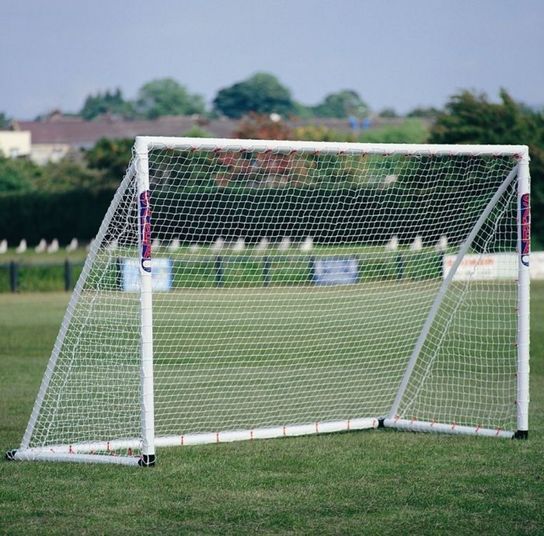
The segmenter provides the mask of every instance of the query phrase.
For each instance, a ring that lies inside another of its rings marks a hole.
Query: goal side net
[[[7,455],[18,460],[50,460],[153,465],[156,447],[234,441],[382,427],[504,437],[526,437],[528,426],[528,331],[530,220],[528,155],[526,146],[459,146],[364,144],[138,137],[134,147],[133,158],[102,223],[70,301],[20,447]]]

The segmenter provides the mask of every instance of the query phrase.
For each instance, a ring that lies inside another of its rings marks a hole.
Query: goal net
[[[139,137],[136,142],[133,159],[97,234],[66,312],[21,447],[9,455],[14,458],[153,464],[156,447],[288,436],[381,427],[509,437],[526,435],[528,396],[528,328],[529,182],[526,146],[467,146],[383,145]]]

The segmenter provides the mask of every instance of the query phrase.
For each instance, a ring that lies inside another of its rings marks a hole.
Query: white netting
[[[274,149],[274,142],[268,142],[269,150],[152,149],[149,154],[150,195],[155,283],[165,286],[153,294],[155,425],[156,437],[388,416],[419,335],[444,278],[444,270],[517,162],[514,157],[481,155],[445,156],[367,154],[361,147],[343,154]],[[30,441],[29,447],[140,437],[139,294],[130,290],[138,257],[138,210],[137,179],[131,170],[113,201],[111,217],[95,245],[96,254],[80,284],[80,294],[64,324],[65,336],[58,341],[58,355]],[[453,280],[438,311],[399,406],[398,415],[403,418],[515,430],[516,406],[516,180],[497,201],[469,249],[469,265]],[[489,258],[500,259],[491,278],[482,276]]]

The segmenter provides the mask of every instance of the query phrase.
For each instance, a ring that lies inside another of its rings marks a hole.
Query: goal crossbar
[[[162,148],[184,150],[198,150],[213,151],[218,149],[228,151],[271,151],[283,153],[295,152],[308,153],[337,154],[419,155],[424,156],[487,155],[491,156],[508,155],[524,159],[528,158],[528,145],[484,145],[418,144],[372,143],[295,141],[244,139],[201,138],[140,136],[136,138],[135,146],[140,151]]]

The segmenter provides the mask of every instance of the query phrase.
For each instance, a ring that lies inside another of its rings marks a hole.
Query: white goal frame
[[[133,163],[113,200],[98,232],[70,301],[20,447],[7,453],[9,459],[112,463],[146,466],[155,465],[155,447],[188,445],[295,436],[311,434],[385,427],[405,430],[511,438],[528,438],[529,376],[529,266],[528,235],[529,230],[528,209],[522,213],[522,203],[528,199],[530,188],[528,147],[521,145],[440,145],[418,144],[375,144],[188,138],[140,136],[136,138]],[[448,275],[442,282],[408,362],[389,414],[348,420],[245,430],[238,430],[155,437],[154,416],[153,347],[153,314],[150,261],[145,249],[150,245],[149,192],[150,188],[148,156],[149,151],[161,148],[187,150],[266,151],[289,152],[293,151],[326,154],[357,153],[388,155],[502,155],[514,157],[518,162],[489,203],[460,249]],[[497,201],[514,179],[518,182],[517,207],[518,292],[517,351],[517,431],[508,431],[444,423],[399,419],[397,412],[420,352],[444,297],[463,258]],[[136,176],[139,205],[140,290],[141,356],[141,437],[118,440],[30,448],[30,440],[74,309],[108,226],[121,197],[120,192],[127,181],[132,180]],[[139,457],[91,454],[96,451],[113,451],[120,448],[125,449],[137,448],[142,450]]]

